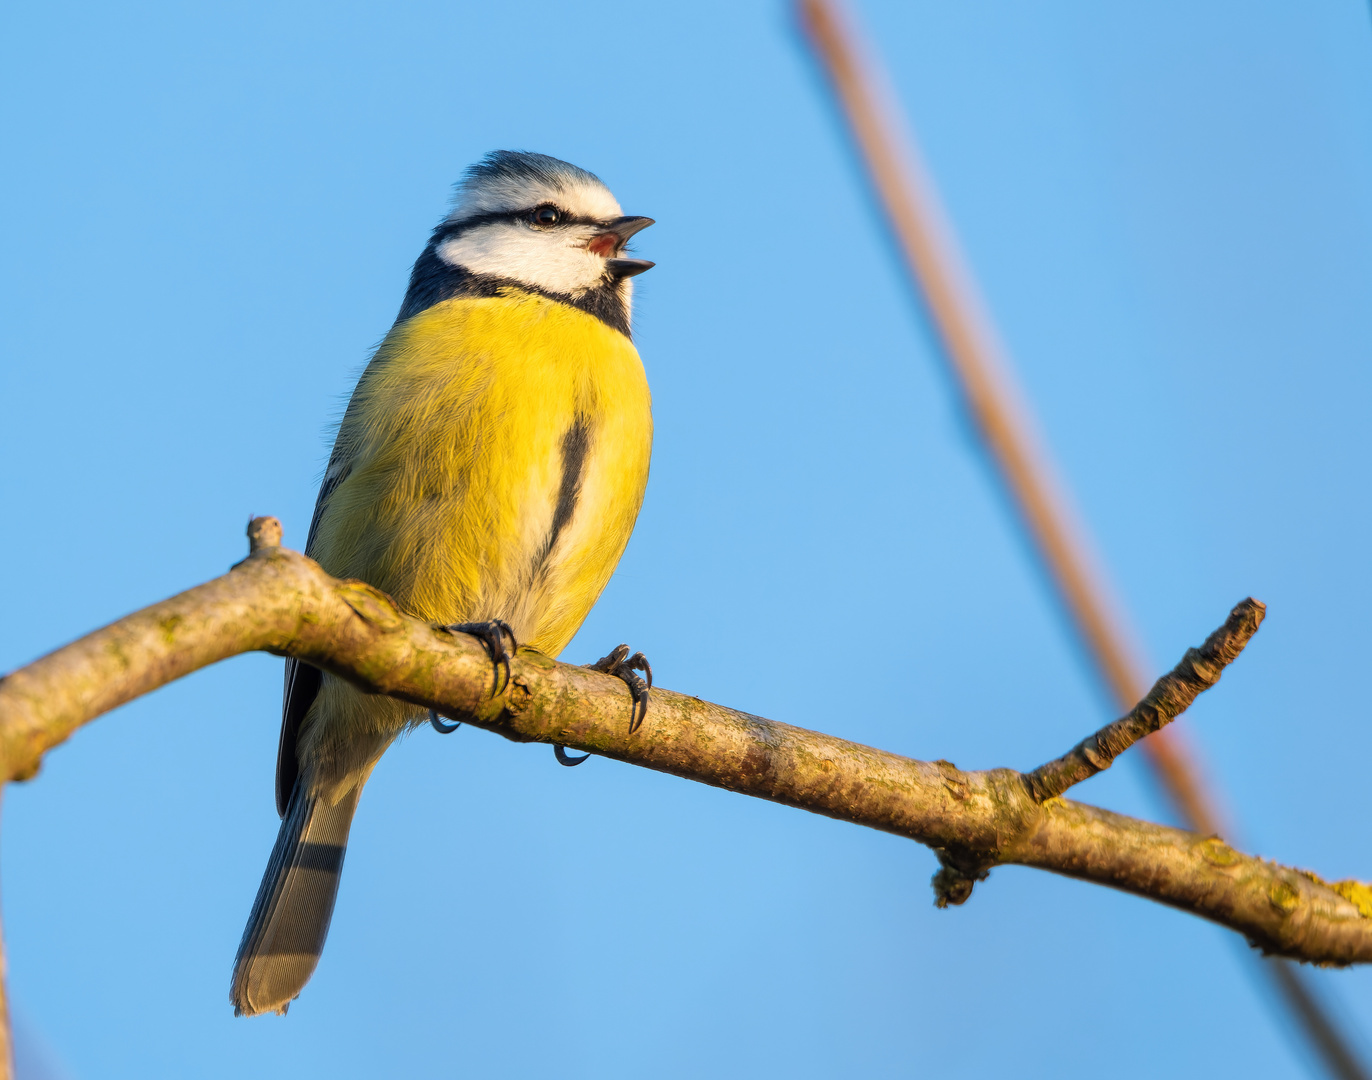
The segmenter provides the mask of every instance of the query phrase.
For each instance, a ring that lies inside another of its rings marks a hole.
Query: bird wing
[[[317,668],[292,657],[286,659],[283,699],[282,724],[279,740],[275,790],[276,804],[279,816],[284,818],[299,771],[296,746],[300,725],[319,691],[323,673]],[[311,555],[320,522],[330,497],[351,471],[351,463],[343,441],[339,440],[335,445],[316,503],[306,543],[306,554]]]

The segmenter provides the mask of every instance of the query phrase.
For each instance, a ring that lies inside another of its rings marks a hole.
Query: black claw
[[[630,734],[634,734],[641,726],[647,714],[650,695],[649,689],[645,686],[639,692],[633,706],[633,717],[631,717]]]
[[[487,622],[454,624],[443,627],[446,631],[463,633],[475,637],[485,645],[495,668],[492,697],[497,696],[501,690],[500,672],[503,665],[505,677],[505,686],[508,687],[511,677],[511,657],[518,647],[512,628],[503,620],[496,619]],[[505,636],[508,636],[511,648],[507,652],[505,645]]]
[[[445,718],[442,718],[435,710],[429,709],[429,721],[431,725],[438,733],[446,735],[455,731],[461,726],[461,722],[453,721],[450,725],[443,722]]]
[[[651,666],[644,654],[640,650],[624,661],[624,668],[631,670],[642,670],[646,676],[646,681],[636,677],[631,685],[631,691],[636,689],[633,712],[634,716],[631,720],[630,734],[635,733],[646,717],[653,680]]]
[[[636,652],[631,656],[628,644],[620,644],[609,654],[588,667],[617,677],[624,681],[630,690],[632,700],[630,734],[635,733],[646,718],[653,680],[651,666],[642,652]],[[647,675],[646,681],[634,673],[640,670]]]
[[[571,757],[564,746],[554,743],[553,748],[556,759],[562,766],[573,767],[582,763],[592,756],[589,752],[578,758]]]

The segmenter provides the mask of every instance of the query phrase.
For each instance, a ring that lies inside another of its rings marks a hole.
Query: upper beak
[[[616,239],[615,250],[621,249],[636,233],[655,223],[653,218],[638,216],[623,216],[608,223],[599,235],[604,236],[612,236]],[[606,262],[606,270],[615,277],[626,278],[640,274],[653,267],[655,263],[647,260],[627,258],[609,258]]]
[[[608,223],[603,231],[618,237],[621,244],[625,243],[640,231],[656,222],[650,217],[632,216],[623,216]]]

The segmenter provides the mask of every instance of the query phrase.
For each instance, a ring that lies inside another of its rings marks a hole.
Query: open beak
[[[608,223],[591,242],[592,251],[599,245],[607,252],[618,252],[636,233],[655,223],[653,218],[639,216],[623,216]],[[606,260],[606,271],[616,278],[625,278],[638,275],[653,267],[655,262],[640,259],[613,257]]]

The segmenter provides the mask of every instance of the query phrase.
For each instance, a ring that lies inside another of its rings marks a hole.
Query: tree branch
[[[1357,882],[1327,883],[1313,875],[1238,853],[1221,841],[1052,797],[1100,768],[1138,738],[1180,713],[1238,652],[1256,628],[1262,605],[1242,603],[1225,626],[1159,683],[1139,707],[1059,760],[1027,775],[1008,769],[963,772],[948,762],[914,760],[655,688],[651,711],[639,731],[630,735],[631,698],[620,680],[521,648],[507,689],[491,699],[490,661],[480,643],[403,614],[387,596],[362,582],[332,579],[314,561],[281,547],[275,519],[256,519],[250,527],[252,553],[226,575],[120,620],[0,679],[0,775],[19,780],[34,775],[45,753],[90,719],[210,663],[253,649],[293,656],[350,680],[369,692],[387,694],[518,740],[559,744],[908,837],[934,848],[944,866],[934,879],[938,903],[962,903],[994,864],[1022,864],[1114,887],[1189,911],[1240,932],[1262,951],[1329,965],[1372,961],[1372,890]]]

